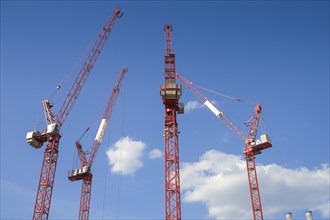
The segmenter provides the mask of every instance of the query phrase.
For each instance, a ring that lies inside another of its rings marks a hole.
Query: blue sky
[[[164,25],[168,23],[173,25],[173,48],[176,55],[177,72],[197,84],[210,89],[249,101],[254,104],[239,103],[204,92],[246,135],[247,131],[243,124],[251,117],[255,102],[263,105],[263,118],[266,132],[272,137],[273,147],[256,158],[264,218],[283,219],[286,211],[292,211],[295,219],[303,218],[305,210],[314,210],[314,218],[329,219],[329,20],[329,1],[82,1],[1,1],[1,219],[29,219],[32,215],[44,148],[36,150],[25,144],[26,132],[44,127],[41,99],[49,98],[59,83],[63,87],[52,97],[55,113],[59,109],[79,70],[79,60],[84,60],[88,52],[88,47],[116,6],[120,7],[125,14],[116,24],[91,74],[62,130],[62,137],[50,215],[51,219],[77,219],[81,183],[67,181],[67,170],[74,168],[74,143],[99,112],[103,113],[103,109],[121,69],[127,65],[128,70],[112,116],[110,124],[92,169],[94,175],[90,219],[164,219],[163,161],[159,151],[163,151],[163,107],[158,87],[163,83],[164,60]],[[182,201],[182,219],[226,219],[252,218],[247,181],[242,152],[243,142],[233,134],[204,106],[179,115]],[[86,150],[92,143],[100,120],[99,116],[82,142]],[[182,100],[187,106],[198,100],[184,87]],[[121,168],[114,168],[119,158],[107,155],[125,155],[120,158]],[[123,166],[131,163],[136,166]]]

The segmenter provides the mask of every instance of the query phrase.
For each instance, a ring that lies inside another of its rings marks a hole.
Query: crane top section
[[[173,54],[172,45],[172,26],[170,24],[166,24],[164,28],[165,36],[165,47],[166,45],[165,52],[165,56],[168,56],[172,54],[175,55]]]
[[[176,77],[175,75],[176,71],[175,54],[173,53],[172,44],[172,26],[168,24],[166,24],[164,29],[165,35],[165,61],[165,83],[170,83],[175,84],[176,82]]]
[[[115,86],[114,87],[112,91],[112,95],[109,100],[106,110],[102,118],[103,119],[107,120],[106,121],[110,120],[111,114],[113,109],[113,105],[117,96],[118,95],[123,81],[124,75],[128,72],[128,68],[126,67],[124,67],[121,72]]]
[[[245,146],[243,150],[243,154],[248,154],[252,153],[255,155],[260,154],[262,150],[272,147],[272,142],[270,138],[267,134],[264,134],[260,135],[260,138],[257,138],[258,126],[260,119],[262,111],[262,106],[258,103],[255,107],[253,117],[246,123],[249,127],[248,137],[246,138],[245,142]]]
[[[191,82],[186,79],[178,73],[175,74],[182,83],[190,90],[192,94],[194,94],[199,101],[206,106],[209,110],[213,112],[218,119],[219,119],[231,130],[240,138],[245,142],[245,146],[243,151],[245,154],[251,152],[255,154],[260,154],[262,150],[272,147],[272,143],[270,137],[266,134],[262,134],[259,139],[255,138],[257,137],[258,126],[260,118],[262,112],[262,108],[260,104],[257,104],[254,109],[254,113],[252,118],[245,124],[249,126],[249,132],[246,138],[242,133],[226,115],[218,108]]]
[[[81,165],[82,168],[73,170],[69,170],[68,175],[69,180],[74,181],[82,179],[84,175],[88,174],[96,156],[104,136],[110,120],[114,106],[118,96],[124,77],[125,73],[127,73],[128,69],[127,67],[123,68],[120,74],[115,86],[113,87],[111,95],[107,103],[106,109],[101,120],[98,130],[95,137],[88,161],[86,158],[85,152],[82,149],[81,145],[77,140],[76,144],[76,148],[77,148]]]
[[[161,85],[161,95],[164,105],[170,108],[175,108],[176,110],[179,114],[183,114],[184,112],[184,107],[183,103],[179,103],[179,99],[180,99],[182,92],[182,88],[181,84],[177,84],[176,81],[176,65],[175,54],[173,53],[172,42],[172,27],[170,24],[166,24],[164,28],[165,38],[165,50],[164,65],[165,63],[164,73],[165,83]]]
[[[101,29],[96,40],[93,45],[78,75],[71,88],[58,113],[56,117],[53,111],[53,106],[49,100],[44,100],[43,104],[47,127],[43,132],[36,131],[28,132],[26,138],[28,144],[35,148],[40,148],[51,136],[55,134],[59,134],[60,129],[71,111],[79,94],[85,83],[96,61],[99,56],[112,29],[117,19],[123,15],[118,7],[114,11],[112,15],[106,22]]]
[[[117,6],[112,15],[101,29],[97,38],[94,44],[75,81],[70,90],[70,91],[62,105],[57,116],[56,121],[60,128],[68,116],[81,90],[86,81],[88,76],[92,69],[103,48],[108,37],[114,25],[117,18],[122,16],[122,13],[120,16],[120,10]]]

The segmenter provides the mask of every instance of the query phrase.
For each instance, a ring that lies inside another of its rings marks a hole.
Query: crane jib
[[[59,111],[56,120],[60,127],[61,127],[68,116],[74,104],[80,93],[80,92],[96,62],[102,50],[109,35],[114,24],[120,13],[120,9],[116,8],[114,13],[111,17],[102,28],[87,58],[76,79],[67,97]]]

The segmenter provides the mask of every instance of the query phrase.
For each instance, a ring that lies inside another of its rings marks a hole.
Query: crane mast
[[[36,131],[28,132],[26,138],[27,143],[36,148],[41,148],[45,142],[47,142],[42,163],[35,204],[32,219],[35,220],[48,220],[51,201],[57,162],[58,158],[58,152],[59,142],[61,137],[60,130],[63,124],[70,112],[96,61],[99,56],[110,33],[115,22],[120,15],[120,9],[116,8],[111,17],[107,21],[101,30],[84,64],[71,88],[71,89],[58,113],[56,119],[54,113],[52,103],[48,100],[44,100],[43,103],[47,127],[43,132]]]
[[[244,146],[243,152],[245,156],[248,176],[249,185],[252,207],[253,214],[254,220],[263,220],[262,208],[257,177],[255,161],[255,155],[260,154],[262,150],[266,149],[272,146],[271,141],[268,135],[264,134],[260,135],[260,139],[256,139],[258,129],[258,125],[262,108],[260,104],[257,104],[255,107],[254,114],[252,118],[248,123],[249,128],[248,137],[246,138],[238,128],[225,116],[223,112],[218,109],[195,85],[177,73],[177,76],[197,98],[211,110],[225,125],[244,141],[245,145]]]
[[[164,60],[165,68],[164,73],[165,83],[161,85],[160,92],[165,109],[164,114],[164,161],[165,167],[164,172],[165,186],[165,220],[181,220],[180,184],[179,165],[179,152],[178,131],[177,114],[183,114],[184,110],[183,103],[178,103],[181,96],[182,90],[181,84],[176,84],[176,70],[175,55],[172,49],[172,25],[166,24],[164,28],[165,36],[165,56]]]
[[[113,89],[110,97],[107,104],[105,112],[101,120],[98,131],[95,137],[91,152],[88,161],[86,158],[85,152],[83,151],[82,146],[77,140],[76,145],[81,164],[81,168],[74,170],[69,170],[68,176],[69,180],[73,181],[82,180],[82,184],[80,200],[79,216],[78,217],[79,220],[88,220],[89,218],[90,203],[92,182],[92,178],[93,176],[91,170],[93,163],[100,146],[109,123],[116,100],[120,90],[123,79],[125,74],[128,70],[127,68],[123,68],[120,74],[116,84]]]

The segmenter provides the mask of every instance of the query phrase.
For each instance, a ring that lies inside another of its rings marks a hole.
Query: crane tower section
[[[182,85],[176,83],[176,70],[175,55],[172,49],[172,26],[168,24],[164,27],[165,37],[165,57],[164,61],[165,67],[164,73],[165,83],[161,85],[161,89],[160,90],[163,103],[165,108],[164,115],[164,161],[165,167],[164,171],[165,185],[165,220],[181,220],[180,184],[179,165],[179,153],[178,130],[178,125],[176,117],[177,113],[182,115],[184,112],[183,103],[178,103],[182,93]]]

